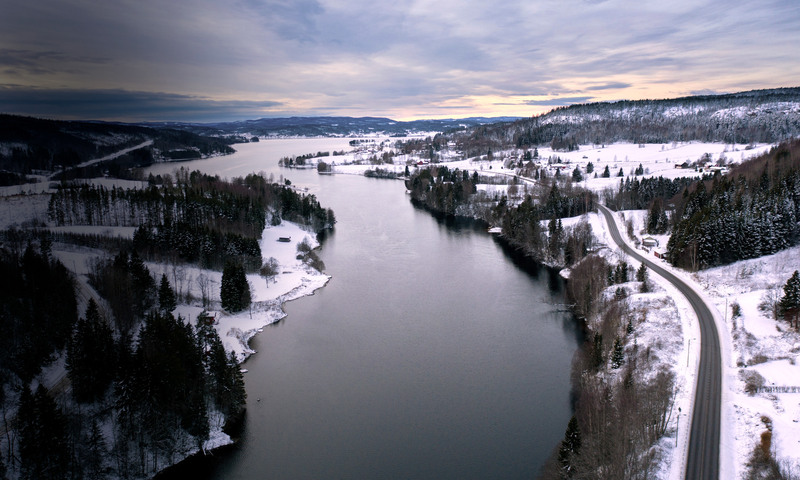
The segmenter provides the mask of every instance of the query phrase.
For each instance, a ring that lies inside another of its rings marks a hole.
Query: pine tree
[[[58,479],[69,478],[69,454],[67,438],[67,425],[66,420],[54,401],[43,386],[39,385],[34,395],[28,388],[24,388],[21,395],[18,413],[19,429],[19,450],[21,458],[22,479]]]
[[[569,422],[566,430],[564,439],[561,443],[558,454],[558,461],[560,466],[562,478],[568,479],[573,478],[575,471],[574,461],[575,457],[579,455],[581,446],[581,436],[579,426],[576,417],[572,416]]]
[[[82,465],[85,474],[85,478],[91,480],[99,480],[107,478],[104,472],[104,462],[107,455],[107,444],[102,432],[96,420],[92,420],[91,426],[85,446],[86,452],[86,458]]]
[[[593,338],[592,353],[592,363],[594,368],[597,369],[602,366],[604,361],[603,350],[603,339],[602,334],[595,333]]]
[[[603,171],[601,176],[604,178],[609,178],[610,176],[610,172],[609,167],[610,166],[606,165],[604,171]]]
[[[621,367],[624,362],[624,349],[622,344],[619,338],[616,338],[614,343],[612,356],[611,361],[612,368],[617,369]]]
[[[110,327],[100,315],[95,300],[90,298],[84,318],[79,319],[67,348],[67,359],[66,366],[71,380],[73,397],[79,402],[93,402],[102,398],[115,376],[116,372],[116,356],[113,333]]]
[[[164,312],[168,313],[174,311],[177,307],[177,303],[175,293],[170,284],[165,274],[162,274],[162,276],[158,293],[158,298],[160,309]]]
[[[572,173],[572,178],[573,182],[580,182],[583,180],[583,176],[578,166],[576,166]]]
[[[779,313],[785,316],[792,326],[797,328],[798,318],[800,315],[800,273],[796,270],[793,274],[787,281],[783,288],[784,294],[779,303]]]
[[[640,282],[646,282],[647,278],[647,266],[643,262],[637,271],[636,276],[636,280]]]
[[[250,291],[243,265],[239,262],[233,261],[228,261],[224,268],[221,283],[220,297],[223,309],[233,312],[241,311],[249,307],[251,300]]]

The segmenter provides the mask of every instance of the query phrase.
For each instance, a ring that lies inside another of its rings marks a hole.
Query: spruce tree
[[[31,479],[58,479],[69,478],[69,451],[67,438],[67,423],[64,416],[44,387],[41,384],[33,394],[27,387],[22,390],[17,418],[18,422],[19,442],[22,478]]]
[[[580,182],[583,180],[583,176],[578,166],[576,166],[572,173],[572,180],[575,182]]]
[[[640,282],[646,282],[647,280],[647,266],[643,262],[637,271],[636,276],[636,280]]]
[[[97,305],[94,300],[90,298],[84,318],[79,319],[72,336],[67,347],[67,359],[66,366],[72,385],[72,394],[77,402],[93,402],[101,399],[115,377],[116,371],[116,356],[113,333],[110,327],[100,315]]]
[[[787,281],[783,288],[784,294],[779,303],[779,313],[787,317],[791,325],[797,327],[797,318],[800,313],[800,273],[796,270],[793,274]]]
[[[580,453],[581,443],[581,436],[579,426],[576,417],[572,416],[569,422],[566,430],[564,439],[561,443],[558,454],[558,460],[561,470],[562,477],[568,479],[573,477],[575,472],[574,459]]]
[[[164,312],[171,312],[175,310],[177,306],[176,296],[165,274],[162,275],[158,293],[158,297],[160,309]]]
[[[612,356],[611,360],[611,364],[614,369],[620,368],[624,362],[624,349],[621,342],[617,336],[614,343]]]
[[[243,266],[240,262],[229,260],[224,267],[221,283],[220,298],[221,298],[222,308],[231,312],[239,312],[249,307],[251,301],[249,285],[247,281],[245,271]]]

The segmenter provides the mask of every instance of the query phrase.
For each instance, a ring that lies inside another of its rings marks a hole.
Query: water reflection
[[[482,223],[445,217],[433,218],[428,212],[413,207],[399,182],[338,176],[317,177],[308,172],[299,172],[304,183],[318,182],[315,192],[323,205],[334,210],[339,221],[335,232],[324,235],[320,254],[334,280],[316,294],[287,304],[288,317],[254,339],[253,348],[259,352],[247,362],[248,417],[240,445],[172,478],[220,479],[279,478],[532,478],[561,438],[570,415],[570,361],[577,344],[578,327],[558,304],[563,302],[563,283],[558,274],[533,262],[495,236],[490,237]]]

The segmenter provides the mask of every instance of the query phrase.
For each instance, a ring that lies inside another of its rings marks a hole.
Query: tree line
[[[450,169],[443,164],[415,171],[405,183],[410,192],[412,202],[438,214],[474,218],[502,228],[502,235],[510,244],[536,260],[553,265],[570,265],[587,254],[592,245],[591,227],[584,222],[568,229],[563,228],[560,218],[579,216],[595,209],[596,195],[567,181],[556,179],[540,182],[516,205],[507,196],[489,197],[476,186],[483,183],[496,183],[496,177],[484,178],[476,171],[470,175],[466,170]],[[519,191],[517,179],[513,177],[507,193],[516,195]]]
[[[576,479],[585,478],[608,479],[647,479],[656,472],[659,460],[655,447],[668,431],[673,413],[675,375],[670,369],[661,367],[652,375],[654,358],[650,355],[650,346],[637,343],[637,331],[647,320],[646,312],[639,312],[630,307],[628,298],[632,290],[649,291],[647,268],[640,268],[632,279],[632,269],[624,262],[613,265],[597,254],[589,254],[572,268],[566,292],[576,315],[586,322],[586,339],[573,360],[572,377],[573,393],[575,400],[574,415],[567,425],[564,438],[544,466],[541,479]]]
[[[220,270],[229,257],[239,258],[251,272],[260,266],[261,255],[259,241],[268,219],[276,226],[283,219],[310,226],[315,232],[330,228],[336,223],[332,210],[323,208],[313,195],[304,195],[287,185],[277,184],[261,175],[251,174],[228,181],[196,171],[190,172],[180,168],[173,182],[172,178],[163,179],[161,184],[153,183],[145,188],[107,188],[101,185],[63,185],[51,196],[48,207],[48,217],[57,225],[136,226],[133,245],[140,254],[152,260],[177,259]]]
[[[82,172],[70,171],[68,178],[89,178],[108,169],[110,174],[121,173],[125,168],[146,166],[161,158],[169,159],[207,156],[217,154],[235,153],[231,145],[236,139],[210,135],[201,136],[190,132],[167,128],[92,122],[48,120],[14,115],[0,114],[0,143],[12,145],[10,149],[0,152],[0,171],[7,171],[14,174],[0,178],[0,182],[23,183],[27,181],[26,176],[37,170],[51,172],[66,171],[85,161],[105,156],[142,143],[147,140],[153,140],[152,144],[122,157],[105,162],[101,165],[87,168]]]

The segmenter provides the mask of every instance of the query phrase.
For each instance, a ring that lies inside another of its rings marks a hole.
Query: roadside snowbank
[[[782,287],[795,270],[800,270],[800,246],[771,255],[691,274],[675,268],[644,250],[640,251],[688,283],[713,307],[723,347],[723,381],[721,478],[742,478],[747,470],[747,464],[754,448],[760,441],[760,435],[767,428],[761,418],[768,417],[772,424],[772,443],[776,460],[800,468],[800,403],[796,393],[763,392],[746,394],[744,375],[753,370],[763,377],[765,386],[800,386],[800,366],[796,363],[800,355],[800,333],[789,331],[784,321],[775,320],[757,307],[765,298],[783,295]],[[651,274],[652,279],[668,290],[679,307],[684,328],[684,357],[688,368],[682,372],[685,392],[679,391],[676,404],[682,407],[683,414],[690,411],[696,372],[696,362],[699,357],[699,330],[694,314],[684,297],[660,277]],[[682,417],[677,431],[681,433],[668,479],[682,478],[682,469],[675,468],[675,464],[682,464],[686,446],[689,418]],[[624,231],[624,219],[632,219],[637,235],[644,227],[645,211],[625,211],[615,215],[619,228]],[[734,302],[741,307],[741,316],[734,320],[732,314]],[[669,236],[658,236],[664,245]],[[679,331],[666,331],[664,335],[679,334]],[[636,267],[640,263],[628,259]]]
[[[735,412],[734,422],[735,448],[737,478],[741,478],[754,447],[759,443],[761,433],[767,429],[761,417],[768,417],[772,424],[772,444],[776,460],[800,468],[800,396],[796,393],[764,392],[749,394],[745,391],[746,383],[743,377],[751,372],[756,372],[763,377],[763,385],[769,387],[785,387],[800,386],[800,333],[790,330],[785,321],[773,319],[770,313],[759,309],[759,304],[771,296],[779,298],[783,295],[783,286],[795,270],[800,270],[800,247],[794,247],[775,254],[702,271],[692,275],[720,310],[726,314],[725,326],[731,335],[733,346],[731,362],[735,377],[730,393],[731,405]],[[733,320],[732,315],[734,302],[741,307],[741,316]]]

